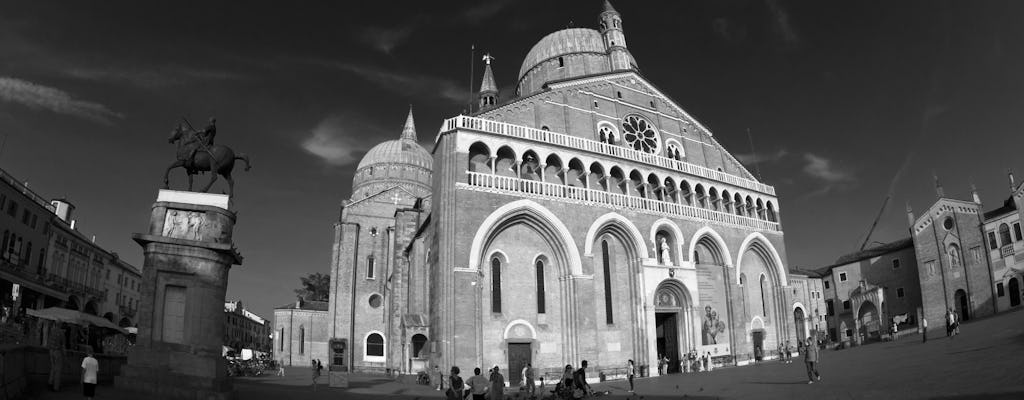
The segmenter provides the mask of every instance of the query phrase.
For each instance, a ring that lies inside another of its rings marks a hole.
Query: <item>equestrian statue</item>
[[[236,154],[232,149],[224,145],[214,144],[214,139],[216,135],[216,118],[210,118],[209,123],[202,131],[195,130],[187,120],[183,119],[172,132],[168,141],[177,144],[177,160],[166,169],[164,177],[164,189],[169,189],[169,177],[170,171],[176,168],[184,168],[188,178],[188,190],[192,192],[193,176],[202,172],[211,172],[211,179],[201,191],[207,193],[220,174],[228,183],[228,195],[232,197],[234,183],[231,174],[236,159],[243,160],[246,164],[245,168],[246,172],[252,167],[247,155],[240,153]]]

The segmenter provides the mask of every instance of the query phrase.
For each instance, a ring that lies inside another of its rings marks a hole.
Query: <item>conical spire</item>
[[[409,112],[402,132],[401,139],[408,139],[413,141],[417,141],[417,137],[412,110],[412,106],[410,104]]]
[[[485,61],[485,70],[483,75],[483,79],[480,88],[480,93],[494,92],[498,91],[491,66],[491,61],[495,58],[489,54],[487,54],[483,57],[483,61]]]
[[[488,53],[483,56],[483,60],[485,63],[485,69],[479,92],[478,91],[479,106],[481,110],[490,108],[497,104],[498,89],[496,84],[491,66],[491,61],[495,59]]]
[[[945,197],[944,190],[941,184],[937,175],[933,171],[933,175],[935,186],[935,187],[937,198],[941,198]]]
[[[606,12],[617,12],[613,7],[609,0],[605,0],[603,6],[603,11]]]

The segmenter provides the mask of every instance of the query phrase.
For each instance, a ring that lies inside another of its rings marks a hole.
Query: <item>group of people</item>
[[[495,365],[489,371],[488,377],[481,376],[481,368],[474,368],[474,375],[464,381],[460,376],[461,370],[456,366],[452,366],[448,380],[448,387],[444,394],[448,400],[461,400],[471,398],[475,400],[503,400],[506,382],[505,377],[501,372],[499,366]],[[579,369],[574,370],[572,365],[566,365],[562,375],[554,390],[554,394],[559,398],[570,399],[577,399],[586,397],[594,393],[586,380],[586,369],[589,363],[584,359]],[[527,398],[536,398],[536,387],[535,382],[536,372],[529,362],[521,372],[523,385],[521,390],[525,391]],[[437,365],[433,369],[438,382],[434,389],[441,390],[443,385]],[[629,360],[628,364],[629,368],[628,378],[632,389],[634,371],[633,367],[633,361]],[[543,378],[540,385],[543,391]]]
[[[680,362],[680,370],[685,373],[696,372],[705,372],[713,370],[714,361],[710,352],[700,355],[695,349],[691,349],[688,353],[684,354]],[[668,366],[671,362],[665,355],[658,355],[658,367],[659,375],[666,375]]]
[[[778,350],[780,361],[784,363],[792,363],[792,350],[788,340],[784,343],[780,343]]]
[[[953,308],[949,308],[946,313],[946,318],[947,336],[952,338],[959,334],[959,325],[960,317]]]

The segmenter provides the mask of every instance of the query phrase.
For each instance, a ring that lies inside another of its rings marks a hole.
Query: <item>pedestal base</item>
[[[223,359],[196,358],[192,355],[183,354],[179,355],[131,354],[129,363],[123,367],[120,376],[115,377],[115,387],[140,394],[139,398],[146,397],[171,400],[237,400],[231,379],[223,373],[218,374],[210,370],[218,368],[226,372],[226,366]],[[160,361],[166,362],[170,358],[178,358],[170,363],[176,364],[174,368]],[[190,371],[184,371],[183,365],[193,365]],[[156,364],[144,361],[158,361]],[[193,358],[185,361],[181,358]]]

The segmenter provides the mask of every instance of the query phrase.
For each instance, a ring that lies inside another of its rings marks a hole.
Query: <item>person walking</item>
[[[469,387],[470,394],[472,395],[473,400],[485,400],[485,396],[488,390],[488,380],[480,375],[481,371],[480,368],[474,368],[474,376],[469,379],[466,383]]]
[[[928,325],[927,320],[926,318],[922,317],[921,322],[921,326],[920,328],[922,336],[922,343],[926,343],[927,341],[927,329]]]
[[[555,392],[562,398],[571,398],[573,390],[573,370],[571,365],[569,363],[564,367],[562,376],[559,382],[556,386]]]
[[[83,360],[81,365],[82,371],[81,379],[83,391],[83,395],[87,400],[91,400],[95,395],[95,390],[97,382],[97,375],[99,367],[98,361],[95,357],[91,348],[87,352],[86,356]]]
[[[587,359],[581,362],[581,367],[573,373],[573,381],[574,385],[573,396],[575,398],[583,398],[593,393],[592,390],[586,380],[586,369],[588,365]]]
[[[499,366],[495,365],[492,369],[489,379],[490,385],[489,391],[490,395],[490,400],[503,400],[505,384],[505,377],[500,372]]]
[[[461,371],[457,366],[453,366],[450,371],[449,383],[449,387],[446,393],[447,400],[463,400],[465,393],[465,389],[463,381],[459,374]]]
[[[47,347],[49,351],[49,362],[50,360],[49,370],[48,383],[54,391],[60,391],[62,368],[65,356],[66,340],[65,331],[62,327],[60,322],[53,322],[47,338]]]
[[[706,370],[709,372],[713,370],[713,360],[711,355],[708,351],[705,356],[705,362]]]
[[[807,370],[807,374],[809,379],[808,384],[812,384],[816,378],[820,382],[821,377],[817,370],[816,366],[819,361],[819,349],[809,336],[806,341],[805,352],[805,365]]]
[[[283,359],[278,361],[278,367],[277,376],[281,377],[285,377],[285,372]]]
[[[319,371],[318,364],[317,360],[312,360],[311,363],[312,386],[314,392],[317,391],[317,382],[319,375]]]
[[[665,375],[665,364],[667,360],[663,355],[659,354],[658,357],[658,370],[659,376],[661,375]]]
[[[791,343],[787,340],[785,343],[784,347],[786,360],[786,363],[792,363],[792,350],[790,344]]]
[[[532,367],[531,363],[527,363],[526,367],[524,367],[523,374],[523,378],[527,395],[532,399],[535,395],[536,390],[535,379],[535,372]]]
[[[443,389],[443,378],[437,365],[434,365],[433,369],[429,376],[430,382],[435,388],[435,390],[439,391]]]
[[[635,368],[634,361],[630,358],[627,362],[627,368],[626,373],[627,377],[630,387],[629,392],[634,394],[634,386]],[[685,360],[684,363],[685,366]]]

